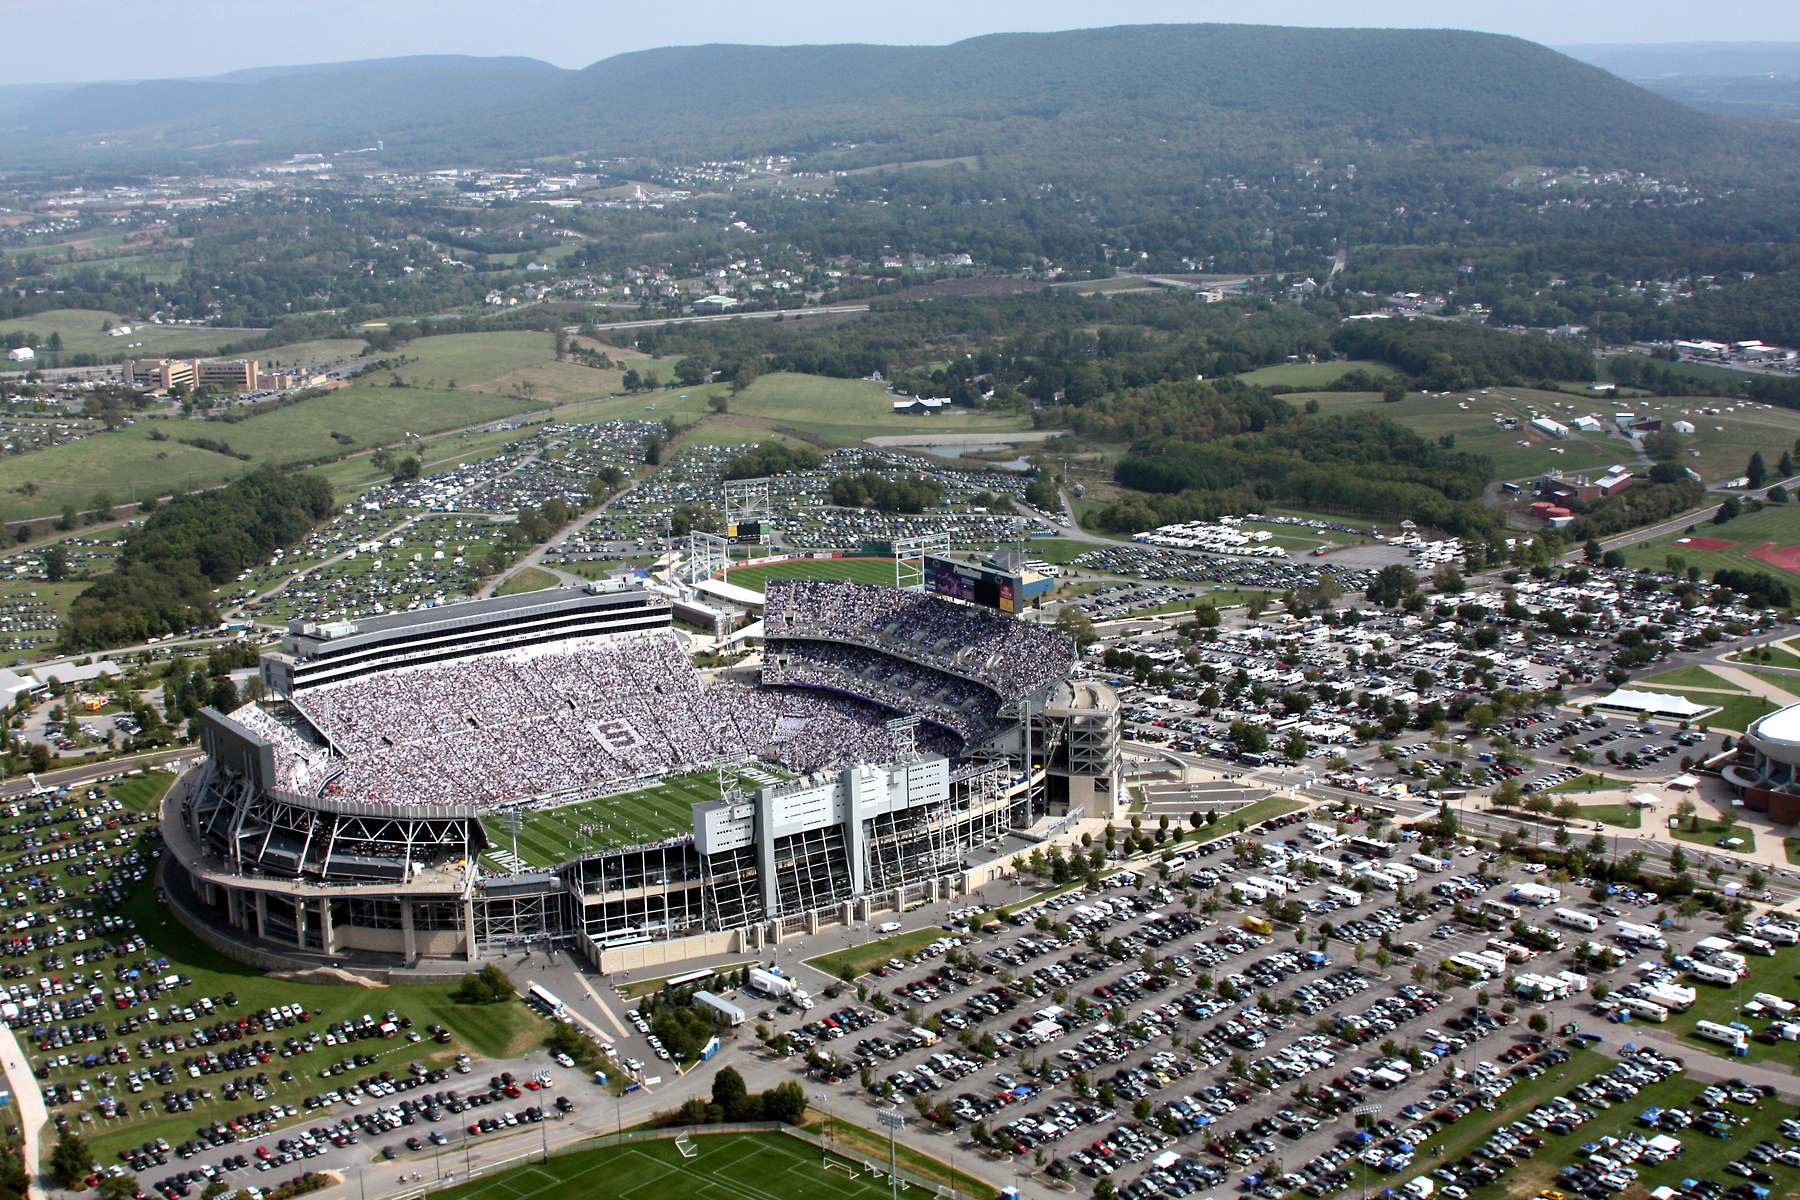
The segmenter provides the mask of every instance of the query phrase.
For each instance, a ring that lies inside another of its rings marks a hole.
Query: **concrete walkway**
[[[20,1109],[23,1141],[23,1156],[28,1182],[28,1197],[43,1197],[46,1193],[40,1174],[40,1134],[48,1122],[48,1114],[41,1091],[23,1052],[10,1028],[0,1024],[0,1064],[3,1064],[8,1084]]]

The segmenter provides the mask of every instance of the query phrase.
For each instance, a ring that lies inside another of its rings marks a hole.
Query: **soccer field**
[[[482,855],[483,865],[501,872],[554,866],[578,855],[614,846],[649,842],[692,832],[692,804],[719,799],[717,774],[703,771],[661,781],[645,788],[543,810],[525,812],[517,840],[517,858],[513,854],[514,838],[494,813],[483,820],[491,848]],[[747,790],[790,777],[784,772],[757,762],[738,771],[737,785]]]
[[[850,1172],[822,1167],[818,1150],[781,1133],[700,1136],[693,1139],[694,1157],[683,1157],[673,1139],[648,1141],[561,1156],[437,1193],[463,1200],[573,1200],[585,1196],[619,1197],[623,1200],[661,1200],[675,1195],[697,1200],[880,1200],[891,1194],[885,1178],[873,1178],[857,1163]]]

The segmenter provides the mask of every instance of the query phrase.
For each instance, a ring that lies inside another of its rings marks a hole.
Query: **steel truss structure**
[[[740,544],[749,544],[747,535],[741,532],[744,526],[754,524],[760,528],[754,544],[767,544],[772,529],[771,480],[767,478],[725,480],[722,485],[722,499],[723,525],[728,535]]]
[[[414,809],[313,798],[255,786],[245,777],[209,767],[183,813],[189,835],[201,849],[222,859],[234,873],[322,882],[405,882],[415,865],[477,856],[489,845],[475,806],[436,806]]]
[[[919,592],[925,591],[924,560],[927,555],[943,555],[949,551],[949,539],[945,534],[894,539],[893,544],[896,571],[895,588]]]
[[[690,532],[688,557],[674,573],[692,583],[698,583],[726,570],[730,564],[730,541],[724,537],[695,530]]]

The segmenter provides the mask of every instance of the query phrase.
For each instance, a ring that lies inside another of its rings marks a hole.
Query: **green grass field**
[[[0,322],[0,333],[31,332],[46,340],[52,332],[60,335],[64,353],[91,353],[114,357],[157,357],[176,350],[197,350],[210,354],[223,345],[257,335],[263,331],[140,324],[118,315],[98,310],[60,309]],[[130,325],[133,333],[114,337],[100,328],[108,320],[116,327]]]
[[[1749,853],[1755,851],[1756,839],[1753,831],[1741,823],[1728,826],[1721,822],[1700,816],[1696,827],[1690,828],[1690,821],[1679,821],[1678,826],[1669,830],[1670,835],[1678,840],[1699,845],[1708,849],[1725,849],[1715,844],[1726,839],[1742,839],[1743,845],[1729,849],[1738,853]]]
[[[729,412],[808,432],[846,447],[876,435],[916,435],[923,438],[949,433],[976,432],[1016,432],[1030,427],[1027,418],[986,413],[956,412],[926,418],[894,415],[892,398],[881,384],[860,380],[848,380],[787,373],[761,375],[746,391],[729,398]],[[711,414],[711,397],[729,393],[726,384],[710,384],[684,390],[621,398],[619,411],[609,417],[625,418],[641,414],[646,419],[677,418],[687,423]],[[669,368],[665,363],[658,369],[665,375]]]
[[[835,978],[840,978],[843,968],[848,966],[857,977],[864,974],[873,967],[885,963],[890,959],[906,959],[944,934],[937,926],[933,925],[864,943],[807,960],[807,964]]]
[[[733,568],[728,573],[728,581],[735,585],[762,591],[770,579],[844,580],[893,586],[895,579],[895,566],[893,559],[799,559],[782,563]]]
[[[1748,973],[1738,985],[1722,986],[1691,978],[1683,980],[1683,985],[1694,988],[1697,994],[1695,1004],[1684,1013],[1673,1014],[1662,1028],[1680,1037],[1682,1041],[1713,1055],[1725,1056],[1725,1048],[1694,1036],[1692,1031],[1696,1022],[1703,1019],[1719,1023],[1743,1020],[1753,1028],[1761,1028],[1760,1022],[1739,1016],[1738,1006],[1759,991],[1785,996],[1793,992],[1794,972],[1800,968],[1800,947],[1777,947],[1774,956],[1747,955]],[[1747,1057],[1751,1060],[1773,1058],[1792,1061],[1792,1043],[1783,1042],[1771,1047],[1751,1040]]]
[[[1361,369],[1378,376],[1397,374],[1394,369],[1377,362],[1358,360],[1354,361],[1307,363],[1286,363],[1260,368],[1237,376],[1244,383],[1268,388],[1277,392],[1301,392],[1327,385],[1353,370]]]
[[[1472,1200],[1535,1196],[1558,1183],[1557,1173],[1563,1166],[1586,1159],[1577,1147],[1607,1133],[1616,1136],[1632,1127],[1641,1133],[1652,1133],[1634,1120],[1646,1108],[1690,1107],[1705,1083],[1688,1072],[1650,1086],[1566,1136],[1544,1132],[1546,1146],[1508,1170],[1497,1183],[1471,1191]],[[1697,1128],[1681,1132],[1682,1153],[1656,1165],[1640,1163],[1632,1169],[1640,1172],[1625,1195],[1643,1197],[1666,1188],[1679,1191],[1683,1179],[1712,1179],[1727,1187],[1738,1178],[1721,1169],[1764,1138],[1786,1146],[1778,1122],[1794,1113],[1791,1103],[1767,1099],[1754,1108],[1729,1102],[1722,1107],[1748,1120],[1723,1139],[1703,1135]],[[1580,1051],[1567,1066],[1509,1090],[1503,1110],[1478,1122],[1469,1117],[1451,1128],[1460,1131],[1470,1126],[1468,1136],[1445,1143],[1444,1157],[1452,1160],[1488,1136],[1497,1124],[1524,1113],[1515,1098],[1541,1100],[1566,1092],[1576,1081],[1576,1066],[1599,1056]],[[1768,1169],[1781,1173],[1771,1195],[1791,1195],[1792,1170],[1778,1165]],[[1608,1040],[1630,1041],[1628,1026],[1602,1026]],[[1694,1050],[1709,1045],[1695,1041]],[[1601,1068],[1612,1065],[1601,1059]]]
[[[182,997],[237,995],[239,1014],[282,1003],[300,1003],[314,1011],[314,1027],[390,1006],[422,1026],[437,1021],[450,1029],[455,1040],[450,1047],[400,1040],[381,1045],[381,1068],[399,1069],[412,1060],[444,1062],[460,1048],[491,1059],[516,1055],[540,1040],[548,1026],[521,1001],[478,1007],[459,1005],[449,997],[453,985],[404,985],[374,991],[337,984],[311,984],[273,978],[255,967],[226,958],[199,941],[157,901],[155,884],[148,879],[125,885],[129,897],[116,911],[148,939],[152,955],[168,957],[171,969],[193,976],[193,986],[182,989]],[[157,1136],[186,1139],[196,1123],[239,1114],[251,1106],[244,1097],[232,1103],[217,1098],[200,1103],[192,1113],[165,1116],[159,1107],[146,1114],[129,1105],[130,1117],[87,1130],[95,1158],[111,1162],[118,1148]],[[281,1062],[297,1076],[292,1083],[274,1083],[271,1097],[296,1104],[321,1088],[316,1072],[342,1055],[324,1048]],[[156,772],[110,784],[110,793],[135,811],[154,812],[173,779],[172,775]],[[79,1066],[51,1070],[51,1081],[71,1082],[84,1072]],[[33,1046],[22,1043],[34,1064],[41,1058]]]
[[[1690,665],[1647,677],[1639,681],[1643,684],[1664,687],[1699,688],[1724,691],[1743,692],[1743,688],[1699,666]]]
[[[1527,423],[1531,409],[1567,417],[1591,410],[1586,405],[1561,414],[1551,407],[1555,403],[1584,405],[1581,398],[1523,389],[1491,389],[1488,394],[1412,395],[1390,405],[1378,393],[1330,392],[1288,397],[1292,404],[1318,399],[1322,415],[1365,410],[1398,421],[1431,441],[1452,435],[1455,448],[1486,454],[1493,460],[1497,479],[1519,479],[1550,469],[1591,470],[1634,459],[1625,443],[1593,435],[1574,434],[1563,440],[1551,440],[1524,429],[1508,430],[1495,425],[1492,413],[1499,412],[1519,418],[1522,427]],[[1608,402],[1594,401],[1593,410]]]
[[[494,591],[495,596],[504,596],[542,590],[558,586],[561,581],[558,577],[547,571],[534,567],[527,567],[509,578]]]
[[[1740,569],[1767,574],[1800,590],[1800,578],[1760,560],[1748,557],[1748,552],[1773,541],[1779,548],[1800,544],[1800,504],[1768,505],[1759,512],[1746,513],[1722,525],[1716,525],[1709,521],[1698,523],[1692,536],[1734,542],[1732,546],[1715,551],[1677,544],[1687,534],[1681,531],[1625,549],[1627,567],[1665,570],[1668,556],[1677,556],[1685,566],[1697,566],[1708,581],[1719,568]]]
[[[360,339],[343,338],[339,339],[323,339],[287,344],[255,355],[256,360],[265,367],[284,365],[337,363],[360,357],[367,343]]]
[[[1719,711],[1703,718],[1698,723],[1714,730],[1725,730],[1741,733],[1757,718],[1777,710],[1778,706],[1758,696],[1710,692],[1684,692],[1677,690],[1665,690],[1664,694],[1680,695],[1696,704],[1719,706]]]
[[[719,799],[718,778],[713,772],[702,771],[666,780],[646,788],[547,809],[526,812],[517,840],[517,862],[512,861],[513,836],[492,816],[484,822],[491,846],[482,859],[502,871],[553,866],[586,851],[647,842],[692,831],[692,804]],[[735,779],[746,790],[788,777],[784,773],[760,764],[743,770]]]
[[[782,1133],[701,1135],[694,1139],[695,1156],[683,1157],[673,1139],[650,1140],[556,1156],[545,1163],[522,1166],[437,1193],[455,1200],[566,1200],[594,1194],[626,1200],[658,1200],[679,1194],[705,1200],[878,1200],[891,1194],[888,1181],[865,1170],[862,1153],[850,1158],[834,1151],[833,1157],[850,1169],[824,1168],[818,1148]],[[992,1197],[995,1189],[977,1184],[977,1196]],[[973,1181],[960,1175],[965,1191]]]
[[[1631,806],[1613,805],[1582,806],[1578,820],[1585,822],[1603,822],[1612,826],[1635,829],[1641,828],[1641,810]]]
[[[1728,656],[1729,661],[1740,662],[1748,666],[1764,665],[1789,669],[1800,669],[1800,656],[1794,653],[1789,642],[1766,643],[1752,650]]]

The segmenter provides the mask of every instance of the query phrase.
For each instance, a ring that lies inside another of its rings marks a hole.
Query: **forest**
[[[333,512],[330,484],[316,474],[283,474],[266,465],[222,488],[177,496],[128,533],[115,568],[75,597],[64,633],[64,650],[73,651],[123,644],[211,625],[218,620],[212,587],[231,581],[243,569],[268,562],[275,549],[295,544]]]

